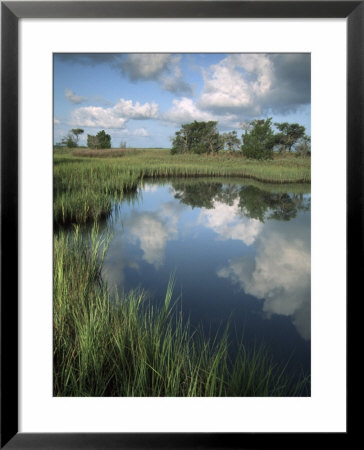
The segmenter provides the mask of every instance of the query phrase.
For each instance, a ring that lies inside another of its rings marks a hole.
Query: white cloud
[[[159,113],[158,110],[158,106],[155,102],[142,104],[138,102],[133,103],[132,100],[121,99],[113,106],[108,108],[104,108],[100,106],[91,106],[78,108],[71,112],[71,124],[79,126],[111,128],[122,128],[126,122],[131,119],[137,120],[157,118]]]
[[[170,110],[163,114],[163,118],[168,121],[179,124],[190,122],[195,120],[200,121],[207,121],[216,119],[216,117],[208,112],[199,109],[192,99],[184,97],[181,99],[174,99],[172,108]]]
[[[255,79],[249,83],[254,92],[257,96],[261,96],[267,93],[272,85],[273,73],[273,64],[269,56],[270,55],[256,54],[235,54],[227,57],[227,64],[237,68],[241,68],[250,74],[253,74]]]
[[[173,105],[171,109],[162,114],[161,118],[168,122],[171,122],[178,125],[195,121],[217,121],[220,127],[231,127],[237,120],[237,116],[230,114],[225,114],[221,115],[217,114],[213,114],[200,108],[191,98],[183,97],[180,99],[174,99],[172,103]]]
[[[87,101],[88,100],[87,97],[84,97],[77,95],[71,90],[67,88],[65,90],[65,96],[67,99],[69,101],[74,104],[79,104]]]
[[[105,108],[93,106],[90,106],[77,109],[71,112],[71,124],[78,126],[92,127],[115,128],[119,128],[123,127],[127,119],[123,117],[116,115],[112,108]]]
[[[135,242],[138,239],[140,243],[140,247],[143,252],[143,259],[150,264],[154,265],[157,270],[163,263],[166,243],[170,236],[170,231],[162,221],[151,213],[142,213],[132,217],[132,224],[130,227],[130,236],[132,236]]]
[[[151,264],[157,269],[161,267],[164,261],[166,244],[169,240],[176,239],[178,235],[178,228],[179,212],[185,208],[171,202],[162,204],[158,212],[133,212],[129,218],[125,222],[129,229],[129,237],[133,243],[139,241],[141,250],[143,251],[143,255],[142,259]],[[154,192],[153,188],[148,186],[143,190],[146,192]]]
[[[158,185],[156,184],[151,184],[145,183],[143,186],[143,191],[146,192],[156,192],[158,189]]]
[[[213,73],[209,79],[205,73],[204,80],[204,89],[201,95],[199,103],[201,107],[206,109],[229,108],[238,108],[250,106],[253,101],[252,93],[241,74],[224,65],[213,66]]]
[[[54,117],[54,121],[53,121],[55,125],[57,125],[61,124],[61,121],[59,119],[55,118]]]
[[[232,54],[227,56],[218,63],[211,66],[203,71],[204,87],[198,102],[199,107],[214,114],[225,112],[241,115],[239,121],[248,120],[261,114],[284,113],[295,111],[310,103],[310,54]]]
[[[120,99],[112,108],[108,108],[116,115],[119,115],[128,119],[149,119],[158,117],[158,106],[155,102],[140,104],[138,101],[133,104],[132,100]]]
[[[128,255],[123,236],[122,234],[118,234],[112,238],[112,245],[109,245],[105,260],[102,266],[102,274],[111,289],[115,287],[124,288],[126,284],[125,273],[125,269],[129,268],[134,270],[139,271],[139,265]]]
[[[242,288],[246,294],[252,295],[260,299],[264,299],[263,311],[268,315],[275,314],[287,316],[291,316],[300,335],[308,340],[310,327],[310,273],[311,267],[309,249],[305,246],[304,241],[297,238],[290,240],[283,235],[275,232],[260,237],[257,247],[257,252],[255,259],[244,257],[230,260],[228,266],[219,269],[217,273],[220,277],[227,278]]]
[[[251,219],[240,216],[239,199],[235,199],[231,206],[221,202],[215,201],[213,203],[213,209],[208,209],[202,208],[199,218],[199,222],[210,228],[218,234],[219,238],[227,240],[230,239],[242,241],[245,245],[252,245],[263,228],[263,224],[255,219]]]
[[[237,54],[228,56],[218,63],[203,72],[204,80],[204,88],[199,101],[199,104],[202,108],[214,111],[219,110],[251,110],[259,114],[259,108],[256,103],[257,99],[268,92],[272,81],[273,64],[267,55]]]

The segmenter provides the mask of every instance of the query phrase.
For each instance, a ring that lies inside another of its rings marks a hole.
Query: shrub
[[[273,159],[273,147],[275,143],[274,133],[271,127],[271,118],[265,119],[254,120],[250,122],[245,132],[242,136],[243,143],[242,148],[242,152],[245,157],[252,159]]]

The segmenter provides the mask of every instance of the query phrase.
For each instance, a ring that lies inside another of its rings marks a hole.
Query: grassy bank
[[[198,155],[171,155],[167,149],[149,149],[105,150],[105,158],[100,157],[100,151],[91,151],[87,149],[68,150],[64,149],[54,152],[54,224],[84,223],[106,216],[110,213],[113,199],[120,200],[125,193],[135,192],[138,184],[143,179],[149,179],[179,177],[236,177],[276,184],[299,183],[310,183],[310,160],[305,158],[297,158],[293,155],[277,157],[271,161],[254,161],[246,159],[238,155],[218,155],[214,156]]]
[[[128,169],[146,177],[181,176],[237,176],[254,179],[265,182],[282,183],[310,182],[310,158],[298,158],[291,154],[275,155],[274,160],[262,161],[245,159],[240,153],[228,153],[212,155],[185,154],[171,155],[169,149],[113,149],[104,151],[105,156],[104,160],[108,160],[110,164]],[[100,151],[91,151],[87,149],[79,149],[69,152],[68,158],[63,154],[63,159],[74,158],[89,162],[95,159],[100,159]]]
[[[282,369],[274,365],[263,348],[247,349],[242,345],[238,357],[231,361],[228,356],[229,334],[227,330],[220,339],[209,339],[200,332],[183,323],[181,316],[172,305],[172,283],[167,287],[164,305],[159,309],[149,305],[143,292],[133,291],[123,298],[116,298],[101,278],[102,256],[107,244],[107,237],[101,237],[95,227],[89,236],[82,236],[76,227],[74,233],[57,232],[54,241],[54,300],[53,304],[54,322],[54,396],[284,396],[305,395],[308,384],[304,379],[297,384],[289,380]]]

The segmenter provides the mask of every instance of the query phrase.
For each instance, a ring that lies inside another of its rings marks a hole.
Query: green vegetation
[[[202,122],[195,121],[191,123],[182,125],[181,129],[175,133],[175,138],[173,139],[171,152],[172,154],[183,153],[192,153],[196,154],[207,153],[216,153],[223,148],[223,143],[221,138],[217,129],[217,122],[214,121]]]
[[[64,232],[59,226],[97,221],[111,213],[114,202],[136,194],[139,186],[145,180],[179,178],[179,184],[175,181],[181,200],[189,203],[189,188],[184,187],[184,178],[195,178],[197,188],[202,176],[211,180],[221,177],[249,178],[258,187],[243,191],[225,192],[216,187],[218,195],[240,198],[242,206],[251,212],[252,217],[263,218],[267,210],[277,211],[283,218],[300,206],[299,199],[288,199],[275,194],[265,197],[266,210],[254,210],[254,199],[261,194],[258,180],[272,183],[275,192],[285,191],[284,183],[310,183],[310,159],[296,157],[292,154],[279,154],[269,161],[256,161],[245,158],[241,153],[181,154],[171,155],[169,149],[69,149],[62,147],[54,150],[54,221],[56,228],[54,245],[54,395],[59,396],[283,396],[308,395],[309,381],[302,377],[298,382],[287,378],[282,367],[275,366],[268,356],[268,351],[261,347],[249,350],[242,345],[234,361],[229,354],[230,333],[227,329],[220,338],[204,336],[201,330],[195,330],[183,321],[177,307],[172,305],[172,282],[168,286],[165,300],[159,309],[150,305],[145,292],[134,290],[121,299],[101,280],[102,260],[107,247],[107,236],[101,237],[95,225],[90,235],[82,235],[78,226],[73,233]],[[211,198],[202,198],[201,202],[208,203]]]
[[[295,217],[299,211],[308,210],[310,203],[302,194],[308,186],[300,187],[299,193],[294,193],[295,188],[294,186],[288,195],[286,186],[286,191],[280,192],[277,188],[278,185],[271,186],[269,189],[260,185],[254,186],[252,184],[246,185],[242,182],[235,185],[229,182],[229,184],[220,179],[204,180],[198,178],[193,180],[177,179],[170,181],[175,191],[175,197],[182,203],[195,207],[209,209],[213,208],[216,201],[229,205],[233,205],[236,200],[241,215],[264,222],[271,219],[284,221],[288,221]]]
[[[311,153],[311,139],[310,137],[305,135],[297,141],[297,144],[295,148],[295,153],[297,157],[303,157],[305,158],[310,157]]]
[[[61,139],[61,142],[56,144],[56,147],[60,147],[73,148],[78,147],[79,135],[83,134],[84,130],[80,128],[77,128],[70,130],[68,134]]]
[[[102,262],[108,243],[107,235],[100,236],[96,226],[89,235],[82,235],[77,226],[73,233],[57,232],[54,241],[54,296],[53,311],[54,323],[53,346],[54,368],[54,396],[284,396],[309,395],[309,381],[302,376],[298,382],[288,378],[283,367],[275,366],[264,348],[257,347],[249,351],[242,344],[236,357],[233,361],[229,355],[229,332],[227,328],[220,338],[209,338],[182,321],[181,315],[172,303],[173,282],[169,283],[164,303],[158,308],[150,306],[143,291],[134,291],[122,298],[115,296],[101,278]]]
[[[240,150],[241,144],[241,142],[237,135],[237,131],[230,131],[232,132],[227,132],[222,134],[221,136],[223,143],[223,148],[229,152]]]
[[[100,150],[78,149],[73,151],[62,148],[54,151],[54,224],[84,223],[107,216],[111,210],[113,200],[121,200],[126,193],[136,192],[138,184],[144,179],[168,178],[175,177],[237,177],[274,183],[310,183],[310,158],[297,158],[293,154],[275,155],[274,159],[269,161],[257,161],[244,158],[240,153],[219,154],[209,155],[187,154],[171,155],[168,149],[148,149]],[[101,151],[105,151],[105,157],[100,157]],[[115,151],[121,152],[116,156]]]
[[[265,120],[253,120],[249,125],[242,137],[243,141],[242,150],[243,155],[248,158],[261,160],[264,159],[273,159],[273,149],[275,142],[275,136],[271,127],[271,118]]]
[[[96,136],[91,135],[87,135],[87,146],[92,149],[107,149],[111,148],[111,136],[108,134],[103,130],[102,130],[96,134]]]
[[[139,150],[131,148],[109,149],[100,149],[77,149],[73,150],[72,155],[80,157],[89,157],[104,158],[129,156],[133,154],[137,154]]]
[[[256,119],[241,125],[245,130],[242,136],[242,143],[239,139],[235,130],[230,132],[219,134],[216,121],[195,121],[191,123],[185,124],[176,132],[172,142],[171,154],[215,154],[223,150],[230,152],[236,152],[240,150],[243,155],[249,159],[263,160],[272,159],[274,150],[280,153],[300,147],[298,155],[303,156],[310,156],[310,139],[305,133],[305,127],[295,123],[274,123],[279,133],[274,133],[272,126],[272,118],[267,119]],[[303,143],[306,145],[305,152],[303,152]]]
[[[55,225],[65,225],[71,223],[85,223],[106,217],[111,211],[113,200],[122,200],[124,194],[136,191],[139,179],[137,174],[117,164],[110,164],[111,160],[93,160],[89,161],[62,154],[54,158],[54,197],[53,208]]]
[[[286,151],[287,147],[290,153],[292,148],[297,142],[299,140],[305,138],[305,127],[301,126],[296,123],[290,124],[285,122],[283,123],[275,123],[275,125],[280,132],[276,136],[276,143],[279,147],[279,151]]]
[[[74,128],[76,129],[72,129],[71,131],[75,137],[76,143],[75,141],[76,146],[75,144],[76,148],[78,145],[80,135],[84,133],[84,130],[80,128]]]

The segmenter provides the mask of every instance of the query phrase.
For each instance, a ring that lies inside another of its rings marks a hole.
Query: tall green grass
[[[94,164],[83,161],[60,158],[55,160],[53,177],[54,185],[54,196],[53,207],[54,221],[55,225],[66,225],[72,223],[77,223],[81,224],[100,219],[109,215],[111,211],[113,201],[121,201],[125,194],[135,193],[140,179],[139,175],[127,169],[105,163],[101,160],[99,164]]]
[[[248,349],[241,343],[237,358],[232,359],[229,355],[229,328],[218,338],[205,337],[200,330],[193,330],[189,323],[184,321],[181,313],[172,301],[173,281],[168,284],[163,305],[159,308],[149,303],[144,291],[133,291],[121,298],[112,292],[101,278],[102,262],[108,245],[108,236],[99,232],[95,225],[89,235],[83,235],[77,226],[73,233],[59,232],[54,235],[54,300],[53,304],[54,320],[54,396],[284,396],[307,395],[308,383],[303,377],[298,383],[287,377],[283,368],[274,365],[267,351],[260,347]]]
[[[100,157],[101,151],[97,151],[97,157],[90,157],[90,151],[79,149],[73,152],[63,149],[54,153],[54,225],[64,225],[72,223],[85,223],[110,215],[113,201],[122,199],[124,195],[136,191],[137,187],[141,180],[146,179],[181,177],[237,177],[277,184],[296,183],[310,183],[310,160],[306,158],[298,158],[290,156],[278,157],[271,161],[252,161],[242,157],[227,154],[214,156],[198,155],[171,155],[167,149],[135,149],[128,151],[122,150],[123,156],[115,157],[116,151],[105,151],[105,158]]]

